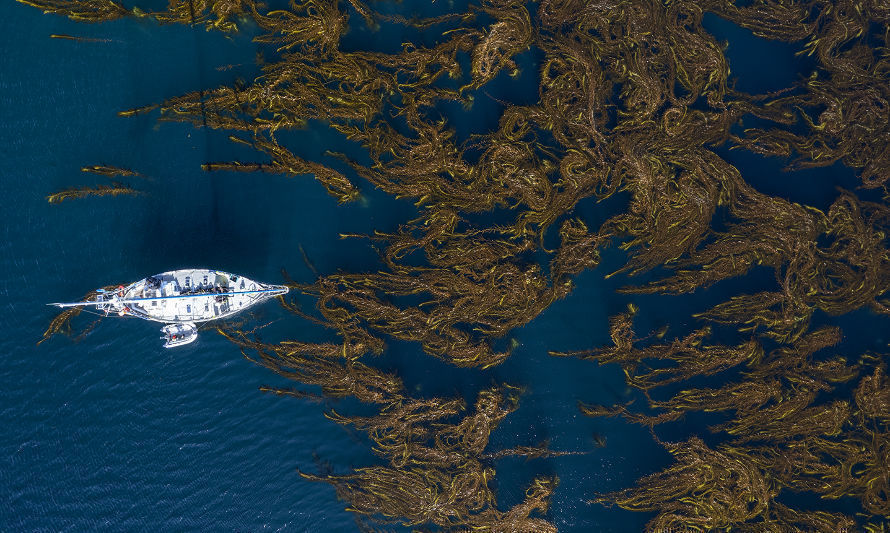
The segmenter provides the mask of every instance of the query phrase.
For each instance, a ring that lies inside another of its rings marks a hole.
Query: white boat
[[[194,323],[172,323],[164,326],[161,331],[164,335],[161,340],[165,340],[164,348],[171,348],[189,344],[197,339],[197,328]]]
[[[199,269],[183,269],[161,273],[110,291],[99,289],[95,299],[79,302],[51,304],[62,308],[84,306],[93,306],[107,316],[114,313],[123,316],[130,316],[170,324],[193,324],[226,318],[255,305],[288,292],[290,288],[280,285],[264,284],[245,277],[217,270]],[[197,335],[196,327],[194,334],[178,346],[194,341]]]

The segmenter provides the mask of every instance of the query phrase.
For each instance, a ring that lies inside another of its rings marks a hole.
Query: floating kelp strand
[[[814,491],[828,498],[859,496],[865,508],[877,514],[887,514],[887,499],[882,496],[884,489],[870,489],[875,485],[873,468],[880,468],[882,453],[875,443],[886,441],[890,432],[876,433],[869,423],[856,420],[849,401],[841,399],[816,404],[819,392],[832,392],[835,385],[854,379],[859,371],[839,356],[817,361],[811,357],[814,353],[838,342],[840,336],[837,328],[822,328],[803,337],[793,346],[777,348],[742,375],[750,380],[716,389],[683,390],[668,401],[650,401],[650,407],[665,411],[655,415],[637,414],[625,406],[612,407],[581,405],[581,411],[590,416],[622,416],[630,421],[651,427],[675,420],[686,410],[735,412],[734,419],[713,427],[712,431],[725,431],[735,439],[717,448],[721,454],[744,454],[752,460],[749,476],[776,477],[778,487],[798,491]],[[695,472],[704,475],[702,468],[714,469],[714,461],[709,461],[690,471],[676,470],[680,464],[645,480],[638,493],[631,490],[604,496],[600,501],[613,501],[630,509],[659,509],[659,514],[649,526],[654,529],[672,524],[677,527],[707,527],[699,519],[734,520],[723,507],[708,507],[706,512],[683,506],[701,501],[701,489],[720,485],[684,485],[684,475]],[[822,522],[830,517],[842,523],[851,523],[852,518],[839,515],[800,513],[783,507],[777,513],[771,496],[758,514],[762,519],[779,524],[784,520]],[[674,489],[697,495],[693,499],[666,492],[668,485],[662,485],[658,479],[675,481]],[[860,391],[876,382],[874,377],[865,377],[854,395],[855,399],[865,397]],[[879,366],[872,376],[882,376]],[[747,523],[751,517],[737,518]]]
[[[323,165],[303,159],[284,148],[272,137],[264,138],[257,136],[251,146],[273,157],[271,163],[243,163],[239,162],[221,163],[204,163],[201,168],[206,171],[221,171],[255,172],[257,171],[286,174],[292,176],[311,174],[320,182],[324,184],[329,193],[342,203],[351,201],[357,198],[359,194],[358,188],[341,173]]]
[[[762,531],[761,527],[768,526],[786,528],[797,531],[803,530],[830,533],[847,530],[855,530],[858,525],[856,520],[840,513],[834,513],[823,511],[810,511],[802,512],[786,506],[778,502],[772,502],[769,513],[762,523],[740,525],[740,531]]]
[[[624,508],[634,510],[659,510],[659,514],[647,525],[647,531],[660,531],[664,527],[703,529],[737,527],[748,532],[758,521],[785,530],[794,523],[823,524],[830,520],[835,524],[855,524],[853,517],[819,511],[799,512],[774,501],[780,489],[775,482],[770,481],[768,472],[774,471],[776,464],[762,462],[759,453],[770,449],[760,448],[750,450],[721,447],[715,450],[707,448],[699,439],[692,439],[683,443],[669,445],[668,450],[677,457],[678,463],[663,473],[643,478],[637,488],[601,495],[597,501],[616,503]],[[801,462],[790,466],[799,479],[801,471],[811,474],[806,463]],[[798,489],[818,489],[820,485],[812,485]],[[819,531],[837,531],[831,527]]]
[[[352,474],[316,476],[302,473],[308,479],[328,482],[335,486],[339,497],[349,502],[349,510],[369,517],[382,516],[399,520],[406,525],[429,523],[448,528],[456,527],[495,531],[554,531],[546,521],[528,516],[536,510],[546,511],[546,502],[555,484],[555,480],[536,480],[524,502],[505,513],[496,510],[494,496],[487,485],[495,471],[480,462],[490,433],[505,416],[517,408],[516,399],[510,387],[496,388],[480,393],[473,412],[454,424],[449,421],[463,410],[463,400],[457,399],[444,401],[440,399],[421,400],[402,397],[400,384],[381,400],[385,403],[377,415],[366,417],[344,416],[332,411],[328,416],[337,421],[367,432],[376,445],[376,451],[391,461],[392,467],[357,468]],[[327,396],[339,396],[342,389],[331,384],[341,373],[331,366],[313,369],[317,364],[308,357],[297,357],[294,347],[301,353],[309,352],[311,346],[291,342],[276,346],[250,341],[237,332],[220,331],[243,346],[258,351],[264,364],[285,376],[306,383],[314,376]],[[305,393],[266,387],[266,391],[302,397]],[[348,393],[367,402],[368,397],[354,387]],[[516,450],[515,453],[544,453],[539,450]],[[365,371],[360,379],[367,383],[370,375]]]
[[[793,280],[792,284],[799,292],[807,294],[800,297],[808,303],[832,315],[837,315],[867,305],[877,313],[890,314],[890,310],[875,300],[890,289],[890,242],[887,237],[890,226],[890,209],[883,205],[869,202],[862,202],[849,193],[842,193],[828,211],[824,233],[830,244],[817,247],[820,276],[806,280]]]
[[[870,23],[887,24],[888,12],[873,2],[862,5],[846,1],[839,4],[825,3],[812,11],[810,22],[818,27],[802,52],[817,56],[822,72],[814,72],[806,84],[808,90],[803,94],[785,99],[789,103],[795,104],[802,119],[809,127],[804,135],[784,128],[754,128],[746,130],[740,144],[750,149],[773,155],[796,155],[792,168],[827,166],[839,160],[862,170],[860,177],[866,187],[879,187],[886,182],[888,160],[884,142],[876,144],[869,141],[886,134],[890,125],[885,117],[890,94],[887,89],[890,70],[886,61],[878,59],[866,41],[870,38],[882,39],[868,34]],[[817,120],[807,115],[806,109],[824,109]],[[756,17],[746,17],[740,23],[751,21]],[[888,35],[882,35],[886,50]]]
[[[458,327],[461,322],[470,321],[464,313],[477,313],[481,310],[474,298],[498,298],[486,304],[497,308],[488,308],[491,321],[484,316],[475,316],[471,321],[507,331],[511,322],[515,323],[528,319],[523,315],[508,316],[502,299],[506,295],[499,291],[489,294],[479,294],[481,287],[444,270],[422,272],[417,276],[391,274],[343,275],[327,276],[316,282],[313,290],[318,291],[318,308],[327,319],[336,322],[341,317],[356,317],[373,330],[401,339],[421,342],[428,353],[442,357],[461,366],[490,366],[503,360],[508,354],[494,352],[488,343],[478,340]],[[455,296],[452,301],[445,300],[426,312],[417,307],[401,308],[383,299],[378,291],[400,294],[415,294],[421,291],[435,292],[446,288],[449,283],[460,283],[456,287],[447,291]],[[513,298],[525,300],[532,306],[543,305],[530,299],[532,294],[518,293]],[[459,288],[467,290],[462,295]]]
[[[766,292],[735,297],[697,316],[720,322],[744,324],[743,330],[766,329],[765,334],[779,340],[794,341],[807,327],[814,308],[837,315],[866,305],[878,310],[884,306],[876,300],[890,288],[883,274],[887,272],[886,213],[884,207],[862,202],[848,194],[842,194],[827,213],[771,198],[742,187],[743,193],[732,207],[733,214],[744,219],[676,265],[677,274],[639,289],[629,289],[635,292],[688,292],[699,286],[708,286],[718,280],[742,274],[757,264],[772,266],[780,278],[782,292]],[[828,242],[827,246],[818,246],[817,242]],[[693,270],[687,268],[693,265],[702,265]]]
[[[471,70],[474,79],[472,83],[461,88],[461,92],[467,89],[480,87],[495,77],[500,70],[505,69],[511,70],[511,75],[515,76],[518,69],[517,65],[511,58],[515,55],[528,49],[532,42],[532,26],[528,11],[521,3],[515,2],[508,3],[504,1],[504,6],[484,6],[483,10],[498,20],[490,26],[486,34],[475,47],[471,56]]]
[[[855,366],[848,365],[845,358],[833,355],[823,360],[816,360],[814,354],[840,343],[842,339],[841,330],[833,327],[825,327],[808,332],[790,345],[783,345],[773,350],[755,367],[748,371],[748,375],[756,380],[780,376],[797,386],[802,386],[811,390],[830,391],[834,384],[848,381],[856,376],[859,369]]]
[[[763,335],[781,342],[792,342],[801,336],[809,326],[809,322],[812,312],[798,303],[788,302],[782,293],[774,292],[763,292],[751,295],[733,296],[729,301],[719,304],[707,311],[694,316],[720,323],[737,325],[740,332],[759,331],[763,327]]]
[[[835,499],[843,497],[854,497],[860,499],[864,509],[874,517],[887,516],[888,506],[886,491],[890,486],[886,481],[887,443],[886,434],[880,434],[870,431],[854,431],[841,442],[815,437],[790,443],[783,447],[761,448],[751,457],[769,471],[775,473],[777,480],[790,490],[815,492],[827,499]]]
[[[423,250],[426,260],[433,266],[452,269],[461,274],[480,280],[485,278],[487,273],[501,263],[535,249],[535,245],[530,239],[513,237],[509,229],[493,227],[483,230],[469,229],[465,231],[457,230],[462,221],[454,211],[446,209],[428,210],[422,219],[400,226],[397,233],[391,234],[376,232],[372,238],[386,243],[384,259],[391,269],[399,269],[403,259],[408,255],[419,249]]]
[[[151,111],[159,107],[157,104],[152,104],[132,109],[118,112],[118,116],[124,117],[128,117],[146,113]]]
[[[484,454],[482,458],[489,459],[501,459],[507,457],[519,456],[528,459],[533,459],[559,457],[573,455],[583,455],[587,453],[582,451],[559,451],[550,449],[547,442],[537,446],[519,446],[494,452]]]
[[[817,210],[761,194],[743,185],[730,208],[739,221],[731,224],[726,231],[716,234],[697,249],[671,267],[678,273],[663,280],[655,281],[644,287],[632,289],[636,292],[664,292],[679,293],[690,292],[699,287],[707,287],[720,280],[745,274],[757,265],[771,266],[778,270],[797,254],[809,248],[819,235],[819,225],[823,214]]]
[[[457,425],[444,427],[436,436],[437,440],[445,448],[465,450],[475,456],[481,456],[488,444],[491,432],[501,423],[506,416],[518,409],[518,397],[507,389],[493,388],[480,392],[476,401],[474,414],[466,417]]]
[[[130,15],[130,11],[114,0],[16,0],[19,2],[39,9],[46,13],[52,13],[66,16],[75,21],[90,22],[102,22],[114,20]]]
[[[105,165],[94,165],[90,166],[81,167],[81,171],[91,173],[97,174],[109,177],[123,176],[130,177],[142,177],[140,173],[133,171],[129,169]]]
[[[71,307],[64,310],[55,316],[43,334],[37,345],[42,343],[59,332],[70,337],[72,332],[71,327],[71,320],[77,316],[83,311],[83,307]],[[80,301],[94,300],[98,294],[110,291],[117,289],[118,285],[109,285],[97,290],[88,292],[82,297]],[[75,342],[81,339],[95,327],[96,323],[94,321],[76,337]]]
[[[552,525],[543,520],[529,517],[533,511],[546,511],[548,499],[556,483],[555,479],[540,478],[535,480],[524,501],[505,513],[496,510],[494,494],[487,485],[496,473],[480,461],[491,431],[510,412],[516,409],[515,398],[504,394],[511,389],[496,388],[481,392],[475,406],[475,412],[455,424],[437,422],[445,418],[450,418],[462,409],[462,400],[452,400],[448,402],[412,400],[391,404],[374,417],[344,417],[332,414],[341,423],[353,423],[366,430],[378,446],[377,452],[392,457],[392,467],[370,467],[356,469],[352,474],[319,476],[301,473],[306,478],[333,484],[339,497],[349,502],[351,511],[372,517],[379,515],[402,522],[406,527],[430,522],[447,530],[514,531],[555,531]]]
[[[813,9],[809,9],[805,3],[798,4],[773,2],[756,2],[749,5],[739,5],[735,2],[708,2],[707,9],[751,31],[756,35],[763,38],[793,42],[799,41],[812,36],[817,24],[811,17]]]
[[[353,425],[358,429],[368,432],[369,436],[375,443],[375,451],[389,459],[394,467],[437,465],[442,468],[461,465],[468,456],[495,459],[510,456],[523,456],[531,458],[542,458],[576,454],[584,452],[563,452],[550,450],[546,443],[539,446],[522,446],[490,453],[480,453],[487,445],[488,435],[493,428],[490,424],[496,425],[511,408],[501,412],[481,409],[481,403],[489,392],[484,392],[476,406],[476,414],[465,418],[459,425],[450,425],[445,421],[464,410],[463,400],[457,399],[445,400],[437,398],[429,400],[406,399],[387,405],[374,417],[357,417],[343,416],[333,411],[327,416],[340,423]],[[489,391],[500,399],[501,391]],[[486,426],[478,426],[480,420],[486,420]]]
[[[256,4],[251,3],[253,18],[261,28],[271,32],[254,38],[255,42],[279,45],[278,52],[300,46],[306,52],[330,53],[338,47],[340,37],[345,31],[348,17],[339,10],[337,0],[306,0],[302,2],[290,1],[289,10],[276,10],[261,14],[256,8]]]
[[[864,417],[874,419],[885,425],[890,424],[890,386],[886,374],[886,366],[880,364],[875,367],[872,375],[863,377],[854,394],[855,403],[859,414]]]
[[[633,311],[616,316],[611,319],[611,336],[615,347],[578,352],[561,353],[552,351],[550,355],[565,356],[573,356],[596,360],[601,363],[620,363],[625,372],[627,384],[645,391],[656,387],[687,380],[696,376],[710,375],[744,363],[753,364],[759,362],[763,356],[763,350],[760,344],[753,339],[736,347],[703,344],[704,339],[712,333],[707,327],[693,332],[682,339],[678,339],[669,344],[654,344],[644,347],[634,347],[639,340],[634,335],[632,328]],[[653,368],[644,362],[650,359],[658,359],[672,362],[672,366]]]
[[[286,396],[299,399],[305,399],[317,403],[321,403],[325,401],[325,396],[292,388],[282,388],[266,386],[265,385],[258,388],[261,392],[274,394],[277,396]]]
[[[119,42],[111,39],[93,38],[78,36],[73,36],[65,34],[51,34],[50,38],[66,40],[81,42],[98,43],[102,43]]]
[[[245,87],[221,87],[212,91],[198,91],[167,100],[162,106],[162,120],[189,121],[196,125],[203,125],[202,106],[207,113],[207,125],[216,128],[258,132],[262,131],[273,132],[278,129],[302,128],[307,120],[369,120],[380,111],[381,97],[375,90],[387,79],[382,76],[370,77],[357,65],[357,59],[339,55],[318,63],[310,62],[300,55],[291,54],[288,61],[267,66],[266,73],[253,84]],[[358,78],[355,85],[342,80],[332,87],[336,75],[347,76]]]
[[[163,24],[180,23],[193,24],[204,24],[209,30],[214,28],[224,32],[234,32],[238,30],[238,26],[235,21],[246,14],[255,3],[251,0],[170,0],[167,11],[147,13],[153,18]]]
[[[135,196],[145,194],[145,193],[118,182],[112,182],[111,185],[106,185],[100,184],[92,187],[86,186],[69,188],[49,195],[46,198],[49,203],[54,204],[64,201],[92,196]]]
[[[590,234],[585,223],[577,218],[565,220],[560,228],[561,245],[550,263],[551,276],[555,283],[564,285],[571,283],[570,276],[580,273],[587,269],[595,268],[599,264],[600,258],[599,250],[609,243],[611,235],[605,234]]]
[[[850,415],[849,403],[845,401],[837,401],[827,405],[820,405],[809,408],[803,407],[812,404],[817,395],[808,391],[790,397],[784,398],[776,404],[756,413],[716,427],[715,429],[722,429],[736,438],[731,442],[738,445],[753,441],[762,441],[766,439],[775,442],[801,438],[808,435],[825,436],[838,436]]]
[[[60,313],[52,320],[40,339],[37,343],[38,345],[57,333],[61,333],[69,336],[71,332],[70,322],[75,316],[79,315],[82,310],[83,309],[75,307],[67,309]]]
[[[778,492],[774,484],[764,477],[755,464],[742,452],[722,448],[712,449],[699,439],[693,438],[685,442],[669,444],[668,449],[677,462],[662,472],[641,478],[637,487],[598,496],[594,502],[614,503],[627,510],[642,511],[660,511],[647,525],[647,531],[663,531],[691,529],[705,530],[730,528],[763,515]]]
[[[488,523],[490,527],[498,523],[502,515],[490,507],[493,497],[490,492],[480,481],[494,473],[475,465],[467,464],[464,469],[454,474],[429,469],[419,470],[405,470],[386,467],[370,467],[357,469],[354,474],[320,477],[301,472],[302,476],[310,480],[327,482],[335,486],[339,498],[350,502],[348,510],[373,517],[378,514],[390,519],[398,519],[406,526],[430,523],[446,528],[459,528],[476,527]]]
[[[336,347],[332,345],[300,343],[278,344],[266,344],[248,339],[244,333],[217,328],[218,332],[241,347],[246,358],[283,376],[305,384],[320,386],[326,395],[337,398],[352,396],[363,402],[372,403],[388,403],[402,397],[403,386],[398,378],[370,367],[352,358],[343,359],[342,355],[356,348]],[[254,358],[247,354],[249,349],[255,351],[260,358]]]
[[[642,148],[635,147],[622,158],[626,171],[637,175],[628,186],[635,191],[628,213],[614,217],[603,225],[613,234],[628,237],[620,247],[634,250],[626,265],[611,275],[626,272],[637,274],[661,265],[670,266],[695,249],[709,236],[711,220],[718,206],[729,202],[737,190],[738,171],[707,149],[688,149],[684,153],[671,156],[672,162],[650,156],[641,156]],[[675,163],[680,163],[682,170],[676,168]]]
[[[76,343],[81,341],[94,330],[101,320],[102,319],[97,319],[92,322],[86,327],[75,337],[71,340]],[[40,343],[41,342],[46,339],[41,339]]]

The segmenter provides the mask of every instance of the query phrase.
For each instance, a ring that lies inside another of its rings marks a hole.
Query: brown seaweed
[[[503,386],[482,391],[470,413],[459,398],[414,398],[394,373],[377,369],[368,356],[384,352],[388,340],[416,342],[427,354],[461,367],[489,368],[511,356],[497,342],[571,292],[576,274],[598,267],[602,248],[615,244],[626,259],[609,277],[627,276],[623,294],[691,294],[766,267],[776,282],[751,293],[738,293],[694,315],[705,323],[666,338],[664,331],[639,337],[633,330],[634,310],[611,318],[612,345],[554,354],[618,364],[645,401],[608,405],[579,404],[583,414],[619,417],[649,427],[657,440],[660,428],[696,411],[723,417],[710,429],[720,441],[712,447],[696,436],[665,445],[675,463],[626,489],[600,495],[594,501],[655,513],[648,530],[877,530],[888,509],[888,386],[882,356],[843,357],[839,329],[812,325],[815,316],[837,317],[857,310],[890,315],[887,195],[890,10],[882,2],[676,1],[586,2],[579,0],[482,0],[464,12],[423,19],[380,14],[360,0],[295,0],[277,11],[250,0],[171,0],[168,10],[147,13],[104,0],[32,0],[24,3],[79,20],[96,21],[134,15],[232,33],[249,18],[265,32],[254,41],[276,48],[256,80],[189,93],[119,113],[127,117],[160,108],[160,119],[225,130],[269,162],[209,162],[203,169],[313,176],[340,202],[355,200],[362,184],[338,170],[297,156],[275,134],[318,121],[366,148],[370,161],[361,163],[336,154],[358,178],[387,194],[415,202],[418,216],[389,231],[358,236],[380,249],[381,267],[371,272],[314,273],[314,283],[288,285],[316,301],[316,314],[280,298],[292,314],[333,331],[339,340],[313,344],[294,339],[263,343],[253,332],[219,329],[254,362],[320,392],[264,387],[265,392],[308,400],[354,397],[374,412],[360,416],[329,410],[329,418],[367,433],[382,463],[342,473],[302,474],[333,485],[350,510],[366,517],[443,530],[550,531],[554,526],[531,513],[545,513],[557,480],[539,476],[514,509],[498,510],[490,485],[496,460],[507,456],[559,457],[545,445],[488,450],[490,432],[518,407],[516,390]],[[798,44],[815,69],[794,85],[768,94],[750,95],[734,89],[724,46],[703,27],[705,13],[715,14],[764,38]],[[758,191],[715,149],[721,146],[786,159],[790,170],[841,164],[857,170],[864,189],[884,189],[882,201],[865,200],[862,191],[840,191],[826,211]],[[519,56],[533,47],[541,56],[537,102],[505,106],[495,129],[461,142],[438,104],[455,101],[468,109],[498,75],[519,76]],[[400,52],[343,51],[340,45],[353,9],[372,30],[380,22],[443,30],[433,43],[404,43]],[[788,491],[859,499],[863,516],[792,508],[782,496]],[[580,203],[607,200],[621,205],[597,226],[575,211]],[[129,194],[114,186],[66,190],[48,197],[51,202],[94,194]],[[720,325],[734,326],[736,338],[724,344],[708,340]],[[497,225],[478,215],[495,211],[506,216]],[[69,315],[54,321],[47,333],[67,328]],[[702,377],[722,382],[705,388]]]
[[[82,167],[80,171],[102,175],[110,178],[118,176],[133,177],[141,177],[141,174],[135,171],[129,169],[106,165],[93,165]]]
[[[264,139],[256,138],[252,146],[258,150],[265,152],[272,157],[272,162],[267,164],[247,164],[238,162],[224,163],[207,163],[201,166],[205,171],[216,171],[223,170],[245,172],[254,172],[258,171],[291,175],[311,174],[324,185],[330,194],[336,197],[341,203],[355,200],[359,195],[359,189],[340,172],[320,164],[306,160],[295,155],[283,147],[272,138]]]
[[[36,344],[39,345],[53,336],[57,334],[62,334],[67,336],[71,336],[73,331],[71,325],[71,320],[83,313],[83,308],[79,307],[71,307],[64,310],[54,317],[40,339]],[[100,293],[109,291],[119,287],[116,285],[111,285],[89,292],[82,297],[80,301],[85,301],[94,299]],[[75,339],[75,341],[82,339],[97,325],[95,321],[82,330]]]
[[[73,20],[87,22],[105,22],[128,16],[132,13],[119,3],[111,0],[16,0],[22,3],[39,9],[46,13],[52,13],[67,16]]]
[[[92,196],[137,196],[145,193],[118,182],[112,182],[112,185],[107,185],[99,184],[92,187],[86,186],[70,188],[51,194],[46,197],[47,201],[52,204],[68,200],[77,199]]]

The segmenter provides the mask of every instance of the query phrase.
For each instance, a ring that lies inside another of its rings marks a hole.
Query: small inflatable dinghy
[[[182,346],[193,342],[197,339],[198,331],[194,323],[175,323],[166,325],[160,330],[164,335],[163,340],[165,340],[164,348],[172,348]]]

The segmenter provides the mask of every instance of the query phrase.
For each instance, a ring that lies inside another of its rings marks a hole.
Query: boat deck
[[[286,287],[259,283],[244,277],[218,271],[202,269],[184,269],[156,275],[134,283],[125,288],[120,303],[127,307],[126,311],[142,318],[168,323],[201,322],[227,317],[253,305],[288,291]]]

